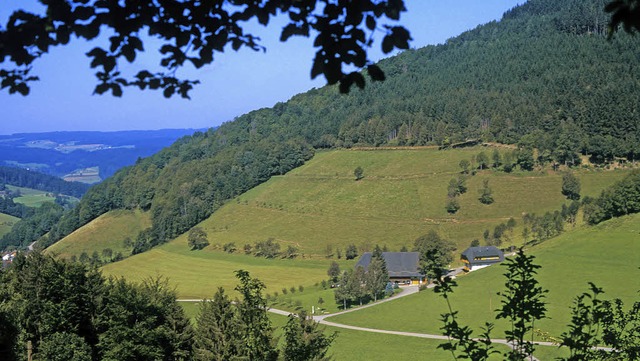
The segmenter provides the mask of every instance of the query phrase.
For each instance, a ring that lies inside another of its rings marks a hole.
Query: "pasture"
[[[0,237],[1,237],[8,233],[16,222],[17,222],[21,219],[16,217],[2,213],[0,213]]]
[[[46,253],[55,254],[62,258],[68,258],[74,255],[79,257],[82,252],[86,252],[89,256],[96,250],[100,255],[104,249],[110,248],[114,255],[120,251],[125,257],[131,253],[131,246],[126,246],[124,240],[128,238],[134,242],[140,231],[151,226],[151,222],[149,214],[140,211],[119,210],[109,212],[97,218],[46,249]]]
[[[233,290],[237,283],[235,271],[241,269],[249,271],[253,277],[260,279],[266,286],[266,293],[281,292],[281,288],[299,287],[310,288],[323,279],[327,278],[326,272],[331,261],[319,259],[265,259],[242,254],[231,254],[219,252],[192,251],[186,246],[186,242],[172,242],[116,263],[105,265],[102,269],[105,274],[137,281],[150,277],[163,276],[168,278],[170,284],[174,285],[181,299],[199,299],[212,297],[218,287],[224,287],[231,295],[235,294]]]
[[[443,151],[426,148],[395,150],[341,150],[320,152],[305,165],[254,188],[224,206],[198,225],[206,232],[211,245],[200,251],[190,251],[186,233],[157,248],[104,267],[104,273],[135,279],[164,275],[175,284],[181,298],[197,298],[210,297],[218,286],[231,290],[235,284],[234,270],[246,269],[265,283],[269,294],[280,293],[277,302],[285,309],[316,306],[320,296],[325,302],[323,308],[332,309],[332,301],[316,284],[327,278],[326,271],[331,260],[339,260],[342,269],[352,267],[355,262],[337,258],[338,250],[343,254],[347,244],[356,244],[360,252],[372,249],[374,245],[385,245],[394,252],[403,246],[412,247],[413,240],[433,228],[455,242],[461,251],[475,238],[481,238],[484,229],[491,228],[513,216],[520,225],[523,212],[538,214],[559,209],[566,200],[561,193],[561,174],[553,172],[517,172],[509,174],[485,169],[467,180],[468,192],[460,197],[461,209],[456,215],[448,215],[444,208],[449,179],[459,174],[459,160],[470,158],[486,148],[476,147]],[[274,238],[283,250],[290,245],[299,249],[300,256],[295,260],[257,258],[242,254],[243,245]],[[576,172],[582,181],[582,194],[595,196],[604,188],[627,174],[627,170],[609,171],[581,170]],[[479,203],[477,190],[484,178],[489,178],[496,202],[488,207]],[[95,236],[77,237],[78,242],[85,242],[110,228],[117,228],[121,222],[112,222],[106,227],[95,225]],[[301,286],[306,289],[302,294],[282,296],[282,289]],[[221,252],[222,244],[234,242],[238,252],[231,254]],[[364,170],[364,179],[355,182],[352,170],[359,164]],[[517,245],[522,243],[518,224],[510,241]],[[88,242],[90,248],[83,246],[85,251],[102,250],[100,242]],[[122,236],[105,236],[105,239],[121,242]],[[333,255],[331,259],[326,258],[328,247]],[[135,233],[127,232],[133,240]]]
[[[41,206],[44,202],[55,202],[55,197],[51,193],[43,191],[27,188],[12,186],[7,184],[7,188],[14,192],[19,191],[22,196],[14,198],[14,202],[23,204],[30,207],[37,207]]]
[[[274,177],[269,181],[247,192],[223,207],[200,225],[208,234],[211,243],[220,245],[234,241],[240,247],[244,244],[274,238],[284,247],[291,245],[298,247],[304,255],[325,256],[327,247],[335,249],[353,243],[363,251],[370,250],[375,244],[388,246],[390,250],[398,250],[403,246],[411,247],[415,239],[433,229],[457,243],[459,249],[463,249],[475,238],[481,239],[484,229],[492,229],[512,217],[518,222],[510,243],[521,244],[521,218],[524,213],[542,213],[559,209],[567,201],[561,193],[561,173],[543,171],[506,173],[489,170],[481,171],[467,180],[468,191],[459,197],[461,209],[452,216],[445,211],[448,181],[459,174],[459,161],[469,159],[486,148],[472,148],[441,151],[430,149],[402,150],[344,150],[321,152],[306,164],[282,176]],[[596,196],[605,188],[627,174],[627,170],[609,171],[581,170],[576,173],[582,182],[582,195]],[[478,201],[478,192],[484,179],[489,179],[495,200],[494,204],[484,205]],[[364,179],[354,181],[353,170],[358,165],[364,169]]]
[[[628,307],[633,301],[637,301],[640,282],[638,263],[640,256],[640,214],[607,221],[595,227],[582,227],[545,242],[529,251],[536,257],[535,262],[542,266],[537,277],[542,287],[549,290],[547,297],[548,318],[537,323],[536,327],[557,337],[565,330],[570,317],[570,307],[575,296],[588,290],[587,282],[593,282],[604,289],[606,298],[621,298]],[[374,307],[330,318],[334,322],[366,327],[425,333],[439,333],[440,314],[445,312],[445,301],[431,290]],[[451,298],[454,309],[460,311],[460,321],[476,330],[486,321],[494,322],[496,326],[494,337],[503,339],[502,330],[507,326],[503,320],[496,321],[494,310],[500,306],[500,298],[496,293],[504,289],[504,267],[493,266],[470,273],[457,279],[459,286]]]

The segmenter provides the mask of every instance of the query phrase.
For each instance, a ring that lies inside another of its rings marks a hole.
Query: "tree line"
[[[357,265],[355,269],[350,269],[341,273],[338,264],[334,261],[330,266],[327,273],[331,278],[332,283],[335,288],[334,294],[336,302],[342,305],[343,309],[347,309],[351,304],[356,302],[361,305],[370,301],[377,301],[380,297],[389,296],[393,294],[393,288],[389,281],[389,276],[383,256],[381,248],[376,247],[371,256],[371,260],[366,269],[362,265]]]
[[[152,227],[142,232],[136,239],[137,251],[141,252],[175,237],[206,218],[226,202],[276,175],[282,174],[301,165],[314,154],[313,149],[302,140],[285,140],[281,142],[271,138],[254,137],[250,140],[240,142],[219,136],[218,131],[210,130],[204,133],[199,132],[190,137],[185,137],[151,157],[141,160],[134,166],[121,169],[112,177],[90,189],[76,208],[66,213],[43,242],[44,247],[51,244],[102,214],[115,209],[140,209],[151,212]]]
[[[27,245],[37,240],[48,232],[55,226],[62,216],[64,212],[64,208],[56,203],[50,202],[44,202],[40,207],[35,208],[31,211],[14,225],[11,230],[0,239],[0,250],[10,246],[16,248],[26,248]]]
[[[640,171],[635,171],[623,179],[612,186],[604,190],[598,198],[594,199],[589,198],[582,201],[585,205],[584,211],[586,220],[588,224],[596,224],[612,218],[640,212]]]
[[[238,285],[235,289],[240,296],[233,301],[222,288],[218,289],[211,300],[202,302],[196,322],[192,324],[176,300],[176,294],[165,279],[148,279],[139,284],[126,282],[122,279],[106,278],[93,268],[77,263],[55,259],[34,251],[27,256],[19,255],[8,269],[0,270],[0,359],[10,361],[23,361],[31,351],[35,360],[85,361],[228,360],[323,360],[336,334],[325,334],[319,326],[304,314],[290,316],[284,329],[282,346],[278,346],[273,327],[267,315],[267,306],[263,294],[264,284],[245,271],[237,271]]]
[[[67,182],[60,178],[53,176],[24,169],[12,167],[0,166],[0,184],[10,185],[18,187],[29,188],[57,194],[61,194],[81,198],[90,187],[90,185],[78,182]],[[0,190],[4,187],[0,186]]]

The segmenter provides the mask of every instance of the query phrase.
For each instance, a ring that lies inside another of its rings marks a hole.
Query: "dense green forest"
[[[7,269],[0,268],[0,359],[7,361],[27,360],[29,344],[35,360],[89,361],[94,360],[143,361],[172,360],[254,360],[275,361],[281,352],[286,360],[322,360],[335,336],[325,335],[316,323],[306,317],[291,317],[284,330],[284,341],[279,349],[267,312],[266,301],[263,295],[264,284],[244,271],[237,271],[238,285],[235,289],[240,295],[233,303],[221,287],[211,301],[203,303],[196,323],[192,324],[176,300],[176,294],[164,279],[149,279],[139,284],[129,283],[122,279],[105,278],[97,271],[81,264],[56,259],[33,251],[27,256],[19,255]]]
[[[11,231],[0,238],[0,251],[10,246],[21,248],[26,248],[32,242],[37,240],[53,228],[60,219],[63,214],[64,210],[63,206],[53,202],[46,202],[36,209],[27,207],[29,211],[26,216],[19,221],[12,227]]]
[[[408,51],[378,63],[387,75],[387,80],[343,96],[335,86],[315,89],[269,108],[251,112],[212,130],[181,139],[170,147],[121,171],[87,193],[78,207],[64,216],[45,241],[49,245],[108,210],[140,208],[152,212],[153,227],[137,237],[137,250],[143,250],[172,238],[204,219],[225,202],[275,175],[284,173],[300,165],[313,154],[314,148],[399,145],[447,145],[468,139],[517,144],[527,152],[536,147],[540,162],[551,161],[571,166],[579,163],[579,153],[589,155],[594,163],[606,163],[619,156],[634,161],[640,159],[640,132],[637,96],[640,90],[639,56],[640,44],[637,38],[620,32],[608,41],[606,34],[607,15],[603,11],[606,0],[572,1],[532,0],[504,14],[502,21],[487,24],[448,40],[446,44]]]
[[[66,196],[80,197],[87,191],[89,185],[77,182],[67,182],[57,177],[49,175],[17,168],[0,166],[0,191],[4,192],[0,199],[0,212],[21,218],[7,234],[0,238],[0,251],[10,246],[24,248],[30,243],[37,240],[55,226],[60,219],[65,210],[74,206]],[[11,192],[6,185],[36,189],[56,194],[55,202],[45,202],[41,207],[33,208],[14,201],[19,192]]]
[[[5,196],[0,197],[0,213],[8,214],[15,217],[22,218],[32,215],[36,210],[23,204],[14,202],[13,197],[7,195],[3,195]]]
[[[31,171],[19,168],[0,166],[0,191],[4,185],[9,185],[39,190],[58,194],[62,194],[79,198],[88,190],[90,186],[86,184],[78,182],[68,182],[57,177],[41,173]]]

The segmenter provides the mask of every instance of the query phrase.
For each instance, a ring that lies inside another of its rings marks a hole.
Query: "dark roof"
[[[419,269],[419,252],[383,252],[382,256],[385,261],[386,267],[390,277],[419,277],[423,276]],[[360,258],[356,266],[362,266],[367,270],[372,258],[372,253],[366,251]]]
[[[502,262],[504,259],[504,255],[501,250],[494,246],[483,246],[479,247],[469,247],[462,253],[461,258],[466,259],[469,263],[474,264],[493,263],[498,262]],[[497,258],[498,259],[485,259],[488,258]]]

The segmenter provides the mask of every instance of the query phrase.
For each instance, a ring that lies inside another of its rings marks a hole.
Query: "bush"
[[[356,258],[358,255],[357,249],[355,245],[353,244],[349,245],[348,245],[345,251],[345,257],[348,261],[349,260]]]
[[[250,255],[252,252],[252,248],[251,244],[245,244],[243,248],[246,255]]]
[[[298,253],[298,249],[295,247],[291,245],[289,245],[286,250],[283,256],[283,258],[289,259],[293,259],[297,257],[299,255]]]
[[[282,294],[285,295],[289,292],[288,291],[286,287],[283,287],[282,290]]]
[[[448,197],[445,207],[446,211],[450,214],[455,214],[460,208],[459,202],[458,202],[457,198],[453,197]]]
[[[301,292],[305,291],[304,290],[304,286],[302,285],[301,285],[298,287],[298,291]]]
[[[237,250],[236,246],[234,242],[230,242],[223,245],[223,250],[228,253],[233,253]]]
[[[488,205],[493,203],[494,201],[491,188],[489,186],[489,181],[490,180],[487,179],[483,180],[483,186],[480,190],[480,195],[479,199],[482,204]]]
[[[355,168],[354,171],[355,180],[358,181],[364,178],[364,172],[362,168],[362,167],[359,166]]]
[[[275,242],[273,238],[270,238],[265,241],[257,242],[254,247],[254,255],[257,257],[263,257],[271,259],[277,257],[280,253],[280,245],[276,242]]]

